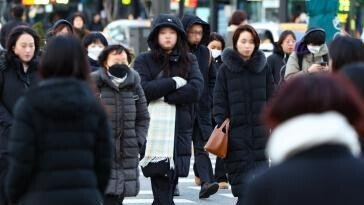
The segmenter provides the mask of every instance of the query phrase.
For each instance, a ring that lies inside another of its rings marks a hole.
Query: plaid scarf
[[[148,109],[150,116],[150,123],[147,138],[146,149],[144,158],[140,161],[140,165],[143,167],[147,166],[150,163],[154,163],[166,160],[170,161],[170,168],[174,169],[173,155],[174,151],[175,119],[176,121],[176,106],[166,103],[162,97],[160,99],[150,102]]]

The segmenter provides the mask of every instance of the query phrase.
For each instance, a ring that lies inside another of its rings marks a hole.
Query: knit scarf
[[[174,169],[174,163],[173,159],[174,147],[175,125],[176,117],[176,106],[166,103],[162,97],[160,99],[150,102],[148,109],[150,116],[150,123],[147,138],[146,149],[144,158],[140,161],[140,165],[143,167],[147,166],[150,163],[154,163],[167,160],[169,161],[171,169]]]

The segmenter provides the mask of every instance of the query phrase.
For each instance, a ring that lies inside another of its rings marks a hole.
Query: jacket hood
[[[29,96],[30,104],[38,111],[48,117],[58,119],[76,119],[84,116],[85,113],[90,111],[96,102],[95,97],[87,83],[73,78],[54,78],[41,81],[38,86],[28,91],[26,95]]]
[[[187,32],[190,27],[194,24],[198,24],[202,25],[203,29],[203,36],[201,40],[200,44],[207,46],[209,40],[210,30],[210,26],[209,24],[198,17],[194,15],[188,14],[184,14],[184,15],[181,20],[184,27],[184,30]]]
[[[263,71],[266,65],[267,61],[265,56],[263,52],[259,50],[255,51],[250,59],[246,61],[243,60],[237,51],[236,51],[231,48],[225,48],[222,54],[222,59],[223,63],[227,65],[228,69],[232,71],[233,72],[241,72],[245,69],[255,73],[259,73]]]
[[[313,114],[306,114],[295,117],[283,123],[273,130],[273,131],[267,145],[267,154],[271,160],[272,164],[278,164],[299,153],[315,147],[328,144],[339,145],[347,147],[354,156],[359,157],[361,150],[358,135],[354,129],[348,122],[344,116],[336,112],[325,112],[327,113]]]
[[[160,14],[153,20],[151,30],[147,40],[148,45],[150,49],[153,49],[157,46],[153,44],[158,34],[159,29],[162,27],[170,27],[176,30],[179,34],[183,40],[186,40],[187,38],[186,34],[183,28],[183,26],[181,22],[178,17],[172,15],[166,14]]]
[[[303,41],[299,41],[296,45],[296,48],[295,48],[297,56],[303,56],[311,53],[309,51],[307,47],[307,46]],[[315,54],[315,56],[323,56],[327,54],[328,54],[328,48],[326,44],[323,44],[323,46],[320,50],[319,53]]]
[[[72,31],[74,30],[72,24],[68,21],[64,19],[59,19],[61,20],[57,20],[47,32],[47,38],[52,37],[54,35],[54,31],[59,25],[63,24],[70,28],[71,32]]]
[[[307,47],[306,37],[313,32],[317,31],[326,32],[322,29],[317,27],[311,27],[313,28],[309,28],[304,35],[301,40],[296,43],[295,52],[296,50],[297,55],[305,55],[309,53],[310,53]],[[326,48],[327,50],[327,45]],[[324,45],[326,45],[325,43]]]

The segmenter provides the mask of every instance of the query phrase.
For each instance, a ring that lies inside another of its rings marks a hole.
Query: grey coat
[[[92,73],[92,78],[96,81],[97,87],[97,95],[105,107],[112,125],[114,145],[111,176],[105,193],[118,196],[122,195],[126,197],[131,196],[136,196],[140,190],[139,179],[139,171],[138,169],[139,159],[138,155],[145,142],[150,120],[145,96],[142,88],[140,84],[140,78],[137,72],[131,70],[127,73],[127,77],[124,82],[117,86],[113,84],[103,68]]]

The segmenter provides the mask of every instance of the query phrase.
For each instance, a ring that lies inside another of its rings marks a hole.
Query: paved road
[[[191,161],[189,178],[179,178],[179,187],[181,196],[173,198],[176,205],[187,205],[191,204],[210,205],[236,205],[236,198],[232,197],[231,190],[220,190],[215,194],[206,199],[199,200],[198,196],[198,192],[199,194],[200,187],[194,184],[194,177],[192,167],[194,160],[192,157]],[[153,197],[150,182],[150,180],[146,178],[141,174],[140,178],[141,186],[141,191],[137,197],[129,197],[124,199],[123,205],[142,204],[146,204],[150,205],[153,201]],[[215,166],[215,157],[211,156],[213,167]]]

